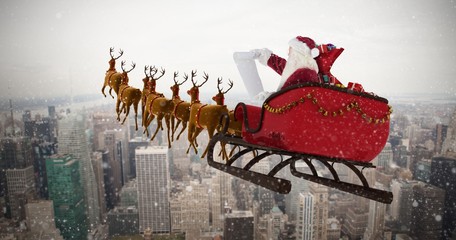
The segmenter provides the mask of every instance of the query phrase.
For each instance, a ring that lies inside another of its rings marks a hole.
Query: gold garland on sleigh
[[[390,115],[393,111],[391,106],[389,104],[388,107],[389,109],[387,114],[381,118],[375,118],[368,115],[362,110],[357,101],[353,101],[346,105],[335,111],[329,111],[324,108],[319,104],[317,99],[309,92],[306,96],[312,103],[318,107],[318,111],[325,117],[329,115],[335,117],[343,115],[346,111],[348,112],[354,109],[358,113],[359,113],[361,117],[369,123],[379,124],[380,123],[382,124],[386,122],[390,119]],[[302,97],[297,100],[284,105],[280,107],[273,107],[269,105],[266,101],[263,105],[268,112],[278,114],[282,114],[301,104],[305,103],[305,99],[306,98]]]

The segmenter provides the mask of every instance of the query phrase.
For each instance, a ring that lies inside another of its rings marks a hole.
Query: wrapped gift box
[[[357,83],[349,82],[347,88],[350,90],[360,92],[364,92],[363,86],[361,84]]]

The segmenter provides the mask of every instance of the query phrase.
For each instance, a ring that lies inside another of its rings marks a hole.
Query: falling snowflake
[[[412,204],[413,207],[418,207],[419,204],[418,203],[415,199]]]
[[[436,221],[440,222],[442,220],[442,216],[440,215],[436,215],[435,218]]]

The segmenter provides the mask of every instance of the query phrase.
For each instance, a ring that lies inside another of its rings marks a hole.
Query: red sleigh
[[[350,89],[315,83],[308,83],[300,85],[293,86],[275,93],[266,99],[261,107],[239,103],[235,108],[235,119],[242,122],[242,137],[227,134],[226,129],[214,137],[209,144],[208,163],[213,167],[277,192],[288,193],[292,187],[289,180],[274,176],[281,170],[289,165],[292,175],[384,203],[391,203],[393,194],[382,190],[371,188],[362,172],[363,168],[371,168],[375,167],[370,163],[381,151],[385,145],[389,134],[389,117],[391,110],[386,99],[368,93],[351,91]],[[213,157],[214,146],[219,141],[223,143],[241,147],[243,149],[225,162],[216,162]],[[267,174],[260,173],[250,170],[255,164],[270,155],[279,155],[284,159]],[[351,182],[345,182],[340,179],[334,167],[334,163],[343,164],[354,172],[360,181],[361,185]],[[233,166],[234,162],[247,154],[261,150],[261,154],[257,154],[243,167]],[[317,161],[321,163],[330,171],[331,176],[320,176],[313,162]],[[297,170],[294,164],[298,161],[304,161],[309,167],[311,173],[304,173]],[[225,117],[225,126],[229,126],[229,118]]]
[[[387,100],[364,93],[349,93],[346,89],[324,85],[308,84],[293,87],[283,90],[272,95],[266,100],[261,108],[240,103],[236,108],[235,113],[236,119],[243,122],[242,136],[245,141],[254,144],[296,152],[360,162],[369,162],[380,153],[386,143],[389,132],[389,118],[390,110]]]

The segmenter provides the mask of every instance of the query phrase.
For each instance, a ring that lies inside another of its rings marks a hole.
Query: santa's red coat
[[[281,89],[283,89],[293,85],[309,82],[315,82],[320,83],[317,72],[314,70],[307,68],[300,68],[295,71],[287,80],[284,84]],[[282,73],[284,69],[287,62],[286,60],[274,54],[271,54],[270,58],[269,58],[267,63],[269,67],[270,67],[279,74],[282,75]]]

